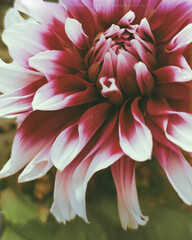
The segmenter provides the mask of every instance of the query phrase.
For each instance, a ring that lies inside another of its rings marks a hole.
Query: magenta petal
[[[137,83],[138,83],[140,90],[143,95],[147,94],[151,94],[150,93],[154,87],[154,79],[150,72],[149,71],[144,63],[140,62],[138,62],[134,67],[136,74]]]
[[[50,150],[52,145],[52,141],[51,143],[44,147],[36,156],[25,168],[19,176],[18,181],[20,182],[24,182],[33,180],[44,176],[50,169],[53,165],[50,156]]]
[[[23,88],[32,83],[42,78],[42,74],[34,71],[29,70],[18,65],[14,62],[13,62],[9,64],[5,63],[0,59],[0,91],[6,93],[10,93]]]
[[[67,51],[63,51],[53,50],[52,51],[48,50],[48,51],[41,52],[37,54],[29,59],[29,65],[33,68],[41,72],[45,75],[48,80],[52,80],[63,75],[64,74],[71,74],[76,72],[77,70],[77,62]]]
[[[173,114],[170,114],[167,122],[164,123],[164,130],[167,138],[174,143],[186,151],[191,152],[192,152],[192,114],[188,113],[184,113],[180,112],[176,113],[173,112]]]
[[[158,69],[154,71],[155,77],[156,75],[157,83],[160,84],[175,82],[180,82],[182,83],[191,81],[192,77],[192,71],[187,70],[183,70],[180,68],[176,66],[167,66]]]
[[[51,150],[51,155],[52,161],[54,165],[59,171],[63,171],[66,166],[74,159],[79,152],[80,151],[79,146],[79,140],[77,124],[70,126],[61,132],[55,140]]]
[[[125,103],[120,112],[119,121],[119,131],[120,145],[125,154],[131,158],[137,161],[144,161],[151,158],[152,150],[152,138],[150,130],[147,127],[144,122],[144,119],[142,114],[140,110],[139,109],[138,103],[139,99],[137,97],[130,107],[129,102]]]
[[[28,58],[42,51],[50,50],[55,49],[62,49],[62,47],[58,39],[54,33],[49,29],[45,26],[35,22],[32,21],[27,23],[19,23],[12,26],[4,31],[2,35],[2,38],[6,45],[8,46],[11,57],[19,64],[24,67],[29,68],[28,62]]]
[[[21,89],[16,91],[9,94],[5,94],[0,96],[0,116],[12,115],[16,115],[22,113],[32,110],[32,106],[31,104],[36,91],[37,91],[37,89],[41,87],[47,81],[44,79],[43,79],[36,81]]]
[[[90,85],[87,84],[84,80],[77,76],[71,75],[64,75],[62,78],[54,80],[41,87],[36,93],[35,95],[32,103],[33,109],[38,110],[56,110],[68,107],[79,105],[96,101],[98,97],[97,93],[95,88]]]
[[[8,161],[0,172],[0,178],[6,177],[11,175],[15,173],[25,166],[29,162],[41,151],[43,147],[55,138],[61,129],[70,125],[77,121],[79,117],[77,117],[83,110],[78,108],[74,108],[72,109],[67,109],[56,112],[57,111],[51,112],[42,112],[36,111],[30,114],[24,121],[17,132],[13,144],[11,157],[9,161]]]
[[[72,190],[70,200],[71,198],[71,203],[73,207],[79,216],[84,217],[85,209],[85,195],[88,182],[93,175],[96,172],[106,168],[111,165],[120,158],[123,154],[122,150],[120,148],[118,143],[117,128],[115,128],[112,134],[108,137],[104,143],[93,155],[89,157],[84,159],[76,168],[74,172],[72,186]]]
[[[168,52],[177,52],[175,51],[183,52],[186,47],[192,42],[192,24],[189,24],[184,28],[175,36],[174,37],[171,41],[166,47],[165,50]]]
[[[71,18],[67,18],[65,24],[65,30],[68,37],[78,48],[82,49],[87,48],[88,44],[88,37],[84,32],[82,26],[83,25],[76,20]]]
[[[154,152],[157,159],[160,163],[166,174],[170,182],[181,198],[185,203],[191,205],[192,203],[192,168],[179,151],[173,151],[170,149],[166,147],[159,144],[154,144]]]
[[[136,188],[135,175],[135,165],[133,160],[125,156],[121,158],[111,166],[113,177],[116,187],[117,192],[118,206],[119,213],[122,226],[126,231],[127,228],[137,229],[139,224],[140,225],[145,225],[148,220],[148,217],[143,216],[140,209],[138,199]]]

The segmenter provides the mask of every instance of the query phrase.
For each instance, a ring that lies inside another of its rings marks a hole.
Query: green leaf
[[[13,223],[25,224],[26,223],[31,219],[35,218],[37,215],[37,209],[35,205],[30,199],[23,195],[16,195],[13,190],[12,190],[8,188],[1,192],[1,208],[6,219],[7,220]]]

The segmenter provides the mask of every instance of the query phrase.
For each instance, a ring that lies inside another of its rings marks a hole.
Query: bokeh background
[[[6,179],[0,180],[0,239],[5,240],[50,240],[54,239],[59,240],[165,240],[192,240],[192,208],[183,204],[169,183],[165,175],[160,166],[154,158],[153,160],[137,165],[136,173],[137,185],[141,208],[143,213],[149,216],[150,220],[145,227],[141,227],[137,230],[130,230],[124,231],[121,227],[118,215],[115,186],[109,169],[99,172],[93,177],[88,186],[87,197],[87,211],[90,224],[87,224],[78,217],[66,225],[59,224],[49,212],[49,208],[53,200],[53,194],[55,170],[51,170],[46,176],[38,180],[23,184],[17,183],[17,178],[19,174]],[[0,169],[10,157],[12,143],[16,130],[15,119],[0,119]],[[3,30],[3,21],[5,13],[13,4],[13,0],[0,0],[0,35]],[[0,57],[6,62],[11,62],[6,46],[0,41]]]

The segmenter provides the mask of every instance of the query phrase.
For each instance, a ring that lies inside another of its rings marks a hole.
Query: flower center
[[[90,81],[95,82],[98,90],[104,98],[106,98],[111,102],[118,105],[123,103],[128,98],[134,98],[140,95],[150,95],[154,87],[154,79],[150,71],[156,66],[155,51],[155,41],[149,25],[146,19],[141,20],[140,24],[132,24],[136,15],[130,10],[118,23],[117,25],[114,24],[104,32],[97,35],[94,40],[92,46],[86,55],[85,60],[89,66],[88,74]]]

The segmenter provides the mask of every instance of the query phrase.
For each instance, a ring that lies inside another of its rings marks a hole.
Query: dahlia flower
[[[192,153],[192,121],[191,106],[192,72],[191,68],[192,26],[192,1],[187,0],[61,0],[57,3],[44,2],[40,0],[16,0],[14,7],[8,11],[5,17],[5,30],[1,36],[14,62],[8,64],[0,60],[0,91],[4,94],[0,95],[0,117],[17,117],[18,129],[13,144],[11,157],[0,172],[0,178],[9,176],[24,168],[19,177],[19,183],[43,177],[52,167],[57,169],[54,192],[54,200],[51,211],[59,222],[66,222],[78,215],[87,221],[85,198],[87,185],[93,174],[110,166],[116,187],[120,220],[123,228],[135,228],[146,223],[149,219],[141,213],[137,195],[135,179],[135,163],[146,161],[154,156],[163,168],[171,184],[186,204],[192,204],[192,168],[182,154],[186,152]],[[25,13],[29,18],[23,18],[19,12]]]

